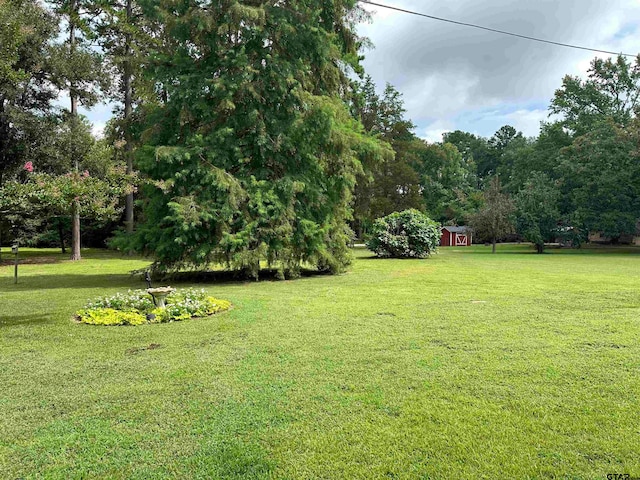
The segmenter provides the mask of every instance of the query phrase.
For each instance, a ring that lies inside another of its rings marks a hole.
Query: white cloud
[[[103,137],[104,135],[104,131],[106,126],[106,122],[93,122],[92,125],[92,133],[95,137],[99,139]]]
[[[519,109],[504,116],[504,124],[509,124],[528,137],[537,136],[539,132],[541,122],[547,122],[558,117],[550,118],[548,110],[538,109],[531,110]]]
[[[427,127],[420,129],[416,132],[417,136],[431,143],[442,142],[442,135],[447,132],[454,130],[452,122],[444,120],[437,120],[437,121],[430,123]]]

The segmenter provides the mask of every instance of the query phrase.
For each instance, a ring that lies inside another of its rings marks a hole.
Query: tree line
[[[356,25],[368,16],[354,0],[284,1],[280,2],[135,0],[0,0],[0,232],[26,238],[48,235],[63,246],[69,230],[74,260],[80,258],[81,221],[124,252],[152,253],[160,270],[196,267],[218,262],[256,276],[262,259],[278,267],[283,275],[296,276],[304,263],[329,272],[340,272],[349,262],[348,246],[354,235],[362,236],[377,217],[415,207],[441,223],[471,223],[490,240],[515,230],[539,246],[560,232],[578,244],[591,229],[615,238],[634,231],[638,216],[637,137],[638,61],[594,59],[588,80],[566,77],[549,108],[563,120],[544,124],[538,138],[527,138],[508,125],[487,139],[462,131],[447,133],[439,144],[420,140],[406,114],[400,93],[390,84],[380,95],[360,64],[366,40],[356,34]],[[100,140],[91,135],[91,125],[77,110],[107,100],[118,105]],[[500,221],[491,220],[500,211]]]
[[[586,241],[590,232],[598,232],[615,242],[623,236],[636,234],[640,215],[640,181],[638,104],[640,96],[640,59],[632,61],[620,58],[593,59],[586,79],[566,75],[550,102],[549,113],[557,116],[559,120],[543,122],[538,137],[528,138],[511,126],[505,125],[488,138],[461,131],[445,133],[441,142],[429,144],[415,136],[413,123],[406,119],[401,95],[389,84],[380,96],[369,78],[360,83],[354,108],[365,127],[392,145],[395,153],[394,161],[371,166],[356,188],[354,229],[360,233],[378,217],[407,208],[421,209],[443,224],[470,224],[483,239],[493,242],[510,234],[516,234],[533,243],[539,252],[543,251],[545,242],[558,240],[576,246]]]

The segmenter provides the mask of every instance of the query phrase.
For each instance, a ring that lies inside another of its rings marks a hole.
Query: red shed
[[[465,226],[443,226],[441,232],[440,246],[470,246],[472,243],[472,234],[471,229]]]

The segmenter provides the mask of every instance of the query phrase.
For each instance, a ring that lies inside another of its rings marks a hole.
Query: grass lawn
[[[92,297],[144,286],[127,272],[147,264],[144,260],[88,250],[82,263],[70,263],[53,250],[26,252],[32,257],[48,257],[20,267],[20,284],[13,285],[13,266],[0,266],[0,478],[129,478],[431,478],[435,479],[520,478],[604,479],[608,473],[640,474],[640,249],[555,250],[540,256],[523,246],[502,246],[494,256],[488,247],[444,249],[430,260],[377,260],[361,249],[350,273],[335,277],[313,277],[292,281],[203,285],[215,296],[233,301],[234,310],[205,319],[137,327],[97,327],[71,323],[70,315]]]

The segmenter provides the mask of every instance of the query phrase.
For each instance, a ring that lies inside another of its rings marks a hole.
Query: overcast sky
[[[440,141],[443,132],[459,129],[490,137],[501,125],[510,124],[528,136],[538,135],[540,121],[547,119],[549,102],[565,74],[584,76],[595,53],[544,44],[423,18],[378,7],[366,6],[373,13],[371,23],[360,25],[359,33],[370,38],[375,47],[365,52],[364,66],[381,91],[388,81],[403,94],[408,116],[417,125],[416,134],[431,141]],[[455,20],[546,39],[594,48],[634,54],[640,52],[640,0],[447,0],[377,0],[376,2]],[[99,105],[86,113],[98,133],[111,116],[111,105]]]
[[[360,26],[359,33],[370,38],[376,47],[365,53],[364,67],[381,90],[388,81],[403,94],[409,118],[417,125],[416,134],[431,141],[440,141],[443,132],[459,129],[490,137],[501,125],[510,124],[530,137],[538,134],[540,121],[548,119],[548,107],[555,90],[561,86],[563,76],[567,74],[584,76],[595,53],[544,44],[437,21],[371,6],[366,6],[373,14],[372,23]],[[576,44],[587,47],[634,54],[639,52],[640,0],[482,0],[373,0],[377,2],[436,16],[565,43]]]

